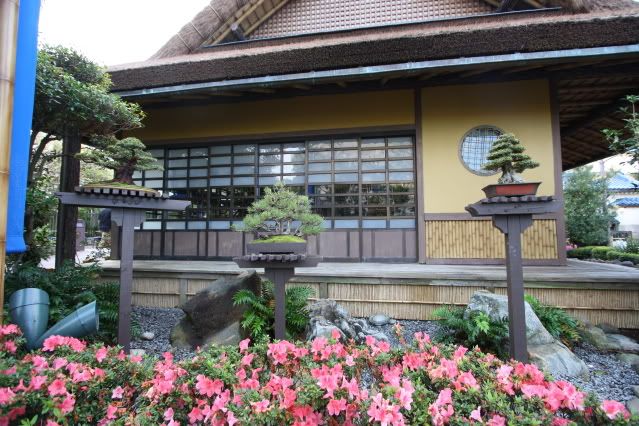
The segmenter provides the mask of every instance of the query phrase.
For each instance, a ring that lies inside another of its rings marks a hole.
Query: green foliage
[[[67,261],[59,270],[46,270],[30,264],[21,264],[7,274],[5,285],[5,301],[14,292],[21,289],[31,287],[42,289],[49,294],[50,304],[49,327],[53,325],[80,307],[93,301],[97,302],[99,312],[100,330],[97,335],[88,337],[89,339],[111,343],[116,342],[119,301],[119,285],[115,283],[101,283],[97,282],[101,269],[96,265],[81,267]]]
[[[607,178],[600,176],[592,171],[591,167],[580,167],[573,170],[565,176],[564,190],[566,223],[567,235],[571,242],[580,246],[607,245],[610,225],[615,215],[607,201]]]
[[[628,95],[625,99],[629,105],[620,109],[626,116],[623,129],[604,129],[603,132],[609,144],[610,149],[614,152],[628,154],[630,157],[630,164],[636,164],[639,160],[639,114],[635,105],[639,102],[639,96],[633,95]]]
[[[307,242],[303,238],[292,235],[274,235],[266,238],[254,240],[253,243],[303,243]]]
[[[275,235],[287,235],[302,236],[319,234],[322,230],[323,218],[319,215],[312,213],[309,199],[305,196],[297,194],[286,188],[283,182],[279,182],[271,188],[266,188],[263,197],[252,204],[248,209],[248,213],[243,220],[244,226],[242,230],[246,232],[256,232],[259,238]]]
[[[612,250],[607,253],[607,260],[611,260],[628,261],[632,262],[636,265],[639,264],[639,254]]]
[[[509,334],[507,317],[496,321],[484,312],[473,311],[466,314],[464,308],[444,306],[437,309],[433,312],[433,316],[441,322],[441,328],[435,337],[436,340],[444,343],[455,344],[460,344],[472,348],[476,346],[480,347],[482,351],[493,353],[505,360],[508,356],[507,344]]]
[[[266,279],[261,286],[261,293],[258,295],[251,291],[246,289],[238,291],[233,297],[234,305],[247,305],[241,325],[254,340],[261,340],[268,336],[274,337],[274,284]],[[290,287],[285,291],[286,333],[288,339],[295,339],[301,337],[308,323],[307,301],[313,294],[313,289],[308,287]]]
[[[603,260],[607,260],[607,253],[611,251],[614,251],[614,248],[606,246],[601,246],[603,247],[593,247],[591,252],[592,258]]]
[[[138,139],[133,137],[129,137],[122,139],[118,139],[112,135],[107,137],[97,137],[93,139],[94,147],[88,147],[82,152],[76,155],[80,160],[89,163],[114,170],[114,181],[129,184],[134,183],[132,178],[134,171],[155,170],[162,170],[163,168],[151,154],[146,151],[146,146]]]
[[[516,183],[523,182],[522,178],[517,174],[525,170],[538,167],[539,163],[535,162],[526,154],[524,154],[525,149],[517,138],[512,134],[502,134],[494,143],[487,157],[488,162],[484,166],[485,170],[501,171],[502,175],[498,181],[501,184]]]
[[[562,309],[555,307],[542,304],[538,299],[530,295],[526,295],[525,298],[548,332],[568,346],[571,347],[578,343],[581,339],[579,331],[582,327],[579,321]]]
[[[639,239],[635,239],[631,237],[626,240],[626,245],[623,250],[623,251],[627,253],[639,254]]]

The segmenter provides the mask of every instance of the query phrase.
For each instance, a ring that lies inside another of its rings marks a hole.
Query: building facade
[[[377,2],[311,1],[214,1],[147,62],[111,68],[116,93],[141,104],[147,114],[144,128],[134,132],[164,165],[164,171],[148,171],[135,176],[138,183],[193,202],[185,213],[150,213],[136,236],[135,254],[140,258],[227,259],[242,253],[251,236],[236,231],[248,206],[269,186],[280,180],[299,193],[308,195],[315,211],[325,218],[325,232],[309,239],[309,251],[335,261],[377,261],[452,264],[503,263],[504,254],[503,236],[486,220],[471,218],[463,207],[484,197],[481,188],[496,181],[498,176],[482,168],[492,143],[501,133],[514,133],[541,167],[525,172],[526,180],[543,182],[538,193],[562,200],[561,171],[607,155],[600,128],[621,126],[616,101],[639,83],[639,13],[632,2],[590,2],[588,8],[548,5],[524,1],[516,10],[507,9],[506,2],[471,0]],[[537,217],[523,237],[523,254],[527,264],[562,264],[566,261],[563,213]]]

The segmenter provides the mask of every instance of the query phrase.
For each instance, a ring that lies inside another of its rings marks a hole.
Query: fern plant
[[[440,321],[441,327],[435,336],[436,340],[443,343],[454,344],[460,344],[471,348],[476,346],[480,347],[483,351],[494,353],[499,357],[504,359],[508,357],[508,321],[506,317],[498,320],[493,319],[487,314],[483,312],[472,311],[465,315],[465,309],[460,307],[445,306],[434,310],[433,316]]]
[[[530,305],[533,310],[540,320],[542,324],[551,335],[557,339],[561,340],[567,346],[572,347],[580,341],[581,337],[579,331],[581,327],[581,323],[569,314],[563,309],[542,304],[538,299],[530,295],[526,295],[525,299]]]
[[[275,306],[274,293],[274,284],[268,280],[263,280],[259,295],[250,290],[244,289],[236,292],[233,298],[234,305],[246,305],[247,309],[244,313],[241,325],[249,334],[253,340],[260,340],[267,336],[274,337],[274,310]],[[313,289],[308,287],[292,287],[285,290],[285,310],[287,339],[293,340],[299,338],[304,332],[309,320],[308,316],[307,305],[308,298],[313,295]]]

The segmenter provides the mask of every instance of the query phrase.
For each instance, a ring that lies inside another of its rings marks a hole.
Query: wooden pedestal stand
[[[134,232],[134,228],[145,221],[145,211],[152,210],[169,210],[180,211],[191,205],[190,201],[184,201],[172,200],[158,193],[110,188],[87,188],[77,187],[74,192],[59,192],[55,194],[60,200],[62,205],[111,208],[111,220],[121,227],[120,278],[120,287],[118,333],[118,342],[128,354],[130,348],[131,307],[132,291]]]
[[[559,211],[561,205],[550,196],[524,196],[520,197],[497,197],[484,199],[465,208],[473,217],[492,216],[493,225],[505,235],[505,241],[509,322],[510,352],[511,358],[524,362],[528,362],[525,315],[523,274],[521,248],[521,235],[533,222],[533,215],[552,213]]]
[[[273,282],[274,286],[275,308],[275,315],[274,338],[280,340],[286,340],[285,296],[285,283],[294,276],[296,267],[315,267],[322,259],[321,257],[309,256],[302,254],[252,254],[234,258],[235,263],[241,268],[264,268],[266,278]]]

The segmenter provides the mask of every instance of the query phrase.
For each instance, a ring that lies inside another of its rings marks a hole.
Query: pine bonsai
[[[319,234],[322,230],[323,219],[320,215],[312,213],[309,199],[305,196],[297,194],[286,188],[282,182],[278,182],[274,187],[265,189],[264,196],[249,207],[248,213],[243,220],[243,231],[256,233],[258,239],[264,239],[278,235],[283,235],[293,237],[299,237]]]
[[[119,139],[112,136],[94,139],[94,147],[89,147],[81,153],[76,155],[80,160],[114,170],[114,178],[110,181],[102,183],[112,183],[128,185],[133,185],[133,174],[135,171],[154,170],[162,170],[162,166],[146,151],[146,147],[138,138],[130,137]]]
[[[528,169],[537,168],[539,164],[531,159],[528,155],[524,154],[525,149],[517,138],[512,134],[503,134],[496,140],[491,149],[487,158],[488,162],[484,165],[484,169],[503,172],[497,183],[502,184],[522,183],[524,179],[518,174]]]

